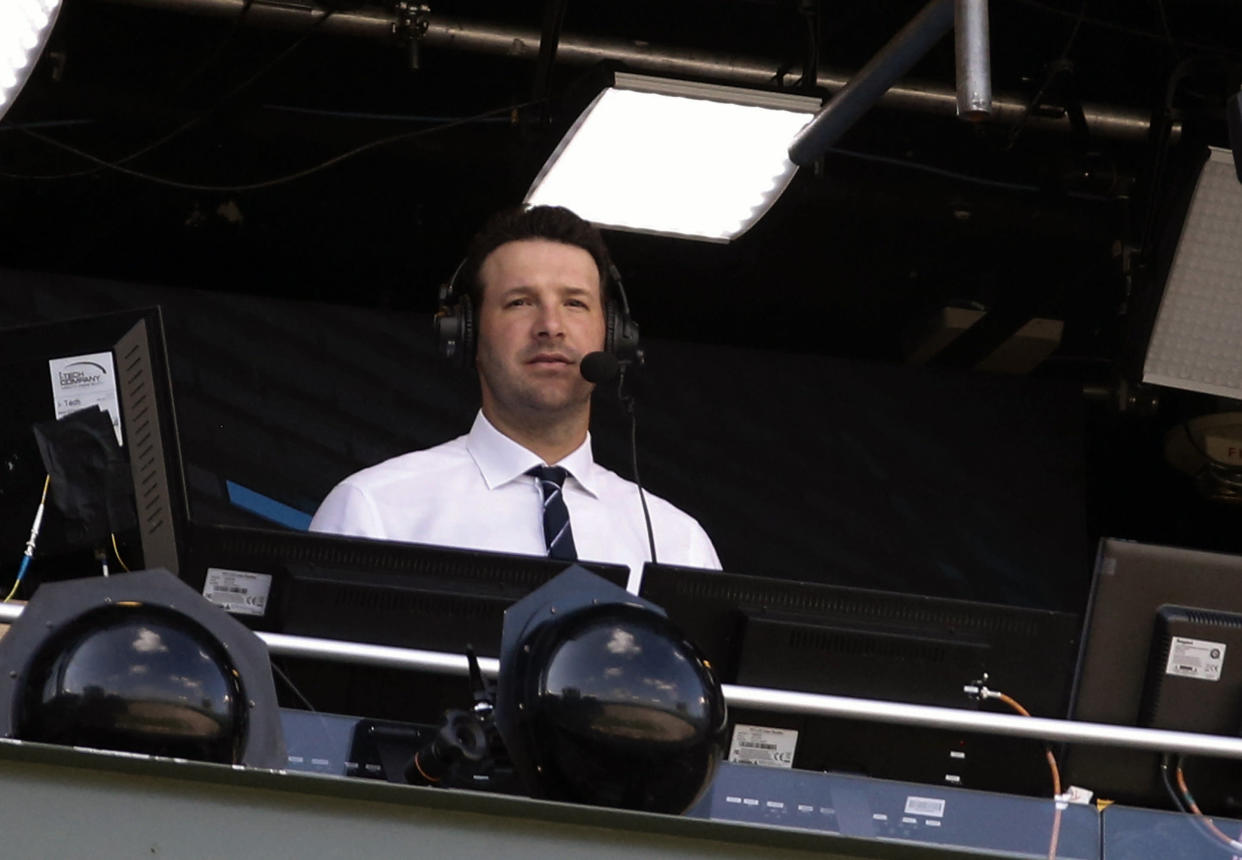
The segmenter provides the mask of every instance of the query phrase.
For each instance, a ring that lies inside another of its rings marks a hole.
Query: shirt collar
[[[523,475],[530,469],[543,464],[541,458],[498,430],[480,411],[466,439],[466,446],[489,489],[494,489]],[[555,465],[561,465],[590,495],[597,496],[596,466],[591,451],[590,433],[581,445]]]

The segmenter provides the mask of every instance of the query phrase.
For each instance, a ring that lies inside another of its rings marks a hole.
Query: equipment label
[[[917,796],[907,796],[904,809],[905,814],[910,815],[939,818],[944,816],[946,805],[945,799]]]
[[[118,443],[123,445],[120,423],[120,413],[113,359],[111,352],[96,353],[50,359],[48,363],[53,394],[55,418],[58,420],[75,411],[96,406],[107,412],[112,422]]]
[[[798,733],[794,730],[738,724],[734,729],[728,758],[730,762],[741,763],[780,768],[792,768]]]
[[[1211,681],[1219,681],[1223,667],[1226,644],[1175,636],[1172,640],[1165,674]]]
[[[202,594],[211,602],[231,613],[261,616],[265,614],[272,581],[271,575],[224,569],[208,568]]]

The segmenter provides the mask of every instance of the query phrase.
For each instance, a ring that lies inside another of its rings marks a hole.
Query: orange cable
[[[1180,758],[1179,758],[1175,773],[1178,785],[1192,814],[1199,818],[1213,834],[1228,845],[1234,852],[1242,850],[1242,844],[1237,840],[1231,838],[1217,827],[1212,819],[1204,815],[1193,798],[1186,782]]]
[[[1055,757],[1050,748],[1045,745],[1045,753],[1051,772],[1054,790],[1053,797],[1055,807],[1048,854],[1049,860],[1055,860],[1059,839],[1059,832],[1062,818],[1063,802],[1059,799],[1062,792],[1059,769]],[[1021,715],[1027,717],[1031,716],[1030,712],[1015,699],[1009,695],[992,690],[989,695],[998,699],[1008,705]]]

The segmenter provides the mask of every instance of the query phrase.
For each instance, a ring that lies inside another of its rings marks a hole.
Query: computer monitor
[[[479,656],[498,657],[504,609],[563,571],[568,563],[555,559],[315,533],[216,525],[193,524],[182,575],[196,589],[256,630],[463,654],[471,647]],[[468,707],[471,703],[465,680],[372,667],[285,660],[298,690],[318,709],[385,719],[436,722],[446,707]],[[629,569],[622,565],[581,562],[583,567],[624,588]],[[290,698],[286,704],[301,706],[301,702]]]
[[[108,412],[130,466],[136,527],[116,536],[117,546],[86,546],[72,535],[51,498],[25,582],[31,591],[40,581],[94,575],[102,568],[93,556],[100,550],[111,556],[110,570],[118,570],[115,549],[130,569],[164,567],[177,574],[180,566],[180,549],[188,511],[160,309],[144,308],[0,331],[0,533],[0,551],[8,560],[1,569],[16,571],[41,495],[46,473],[32,426],[58,419],[77,409],[97,405]],[[49,487],[50,498],[57,494],[55,485]]]
[[[319,533],[194,523],[190,529],[184,578],[203,594],[257,630],[459,653],[469,644],[482,656],[498,656],[503,609],[563,571],[570,564],[557,559]],[[629,569],[622,565],[581,562],[582,566],[624,588]]]
[[[1242,556],[1107,538],[1100,543],[1070,712],[1075,720],[1234,736],[1242,734]],[[1066,761],[1067,778],[1111,800],[1151,806],[1174,806],[1162,779],[1160,754],[1102,746],[1075,746]],[[1242,810],[1236,787],[1242,768],[1235,762],[1191,758],[1186,761],[1186,777],[1194,795],[1204,809],[1237,817]]]
[[[1036,716],[1063,717],[1067,709],[1080,621],[1074,614],[659,565],[646,566],[641,595],[663,607],[691,641],[699,645],[726,683],[963,708],[995,708],[995,702],[980,706],[962,688],[986,676],[989,687],[1010,695]],[[849,771],[880,777],[1040,795],[1051,793],[1051,778],[1038,742],[896,725],[731,708],[730,723],[756,728],[732,732],[730,758],[816,770]],[[780,762],[766,760],[766,750],[783,752]]]

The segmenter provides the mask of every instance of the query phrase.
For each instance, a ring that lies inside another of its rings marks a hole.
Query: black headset
[[[439,305],[434,321],[438,355],[455,367],[471,367],[474,362],[477,343],[476,318],[468,288],[460,282],[469,258],[465,258],[456,268],[448,283],[440,286]],[[604,301],[604,312],[606,329],[604,349],[622,362],[642,362],[639,347],[639,326],[632,318],[620,274],[616,266],[610,263],[609,276],[614,287],[614,298]]]

